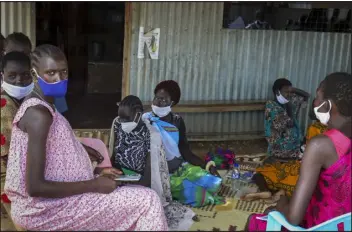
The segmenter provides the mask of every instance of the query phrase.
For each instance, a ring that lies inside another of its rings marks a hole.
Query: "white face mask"
[[[164,117],[168,115],[171,111],[171,106],[164,107],[160,107],[153,105],[152,106],[152,111],[159,117]]]
[[[125,123],[121,123],[122,130],[127,133],[129,133],[133,131],[137,126],[138,124],[135,122],[123,122]]]
[[[316,117],[323,125],[327,125],[330,119],[330,116],[331,104],[330,100],[328,100],[329,104],[329,108],[328,112],[322,113],[324,112],[318,112],[318,110],[327,102],[323,102],[320,106],[316,107],[314,107],[314,112],[316,116]]]
[[[281,104],[286,104],[290,101],[288,100],[284,97],[281,95],[280,91],[277,93],[279,93],[278,97],[276,94],[277,101]]]
[[[8,95],[17,99],[20,100],[27,96],[31,93],[34,88],[34,84],[33,81],[30,85],[23,87],[17,86],[6,83],[8,82],[3,81],[1,85],[1,86]]]
[[[139,122],[141,117],[140,113],[137,113],[134,120],[131,122],[121,122],[121,126],[123,131],[127,133],[129,133],[133,131],[137,126]],[[138,117],[138,120],[135,119]]]

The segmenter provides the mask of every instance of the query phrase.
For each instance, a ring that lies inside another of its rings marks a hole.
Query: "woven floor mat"
[[[219,193],[219,195],[226,198],[226,203],[223,205],[210,205],[199,208],[191,208],[197,214],[200,221],[193,224],[190,231],[239,231],[243,230],[247,221],[249,215],[253,213],[263,213],[266,208],[272,205],[267,204],[262,200],[251,201],[251,202],[240,200],[235,198],[236,194],[236,191],[233,191],[230,186],[223,185]],[[251,186],[252,184],[247,185]]]

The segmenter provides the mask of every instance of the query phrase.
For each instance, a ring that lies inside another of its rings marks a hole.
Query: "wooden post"
[[[133,2],[126,2],[125,5],[125,13],[124,40],[123,61],[122,85],[122,94],[121,99],[129,95],[130,91],[129,86],[130,88],[130,74],[131,54],[132,33],[132,6]]]

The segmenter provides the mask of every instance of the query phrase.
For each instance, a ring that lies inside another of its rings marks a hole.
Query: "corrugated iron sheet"
[[[178,81],[182,90],[182,100],[231,100],[254,99],[267,99],[274,98],[271,90],[274,80],[280,77],[288,77],[295,86],[310,92],[313,96],[320,81],[328,74],[335,71],[346,71],[351,72],[351,34],[335,33],[302,32],[282,31],[258,31],[222,29],[223,2],[134,2],[132,16],[132,33],[130,80],[130,93],[138,96],[143,100],[151,100],[153,96],[153,90],[157,83],[163,80],[170,79]],[[183,114],[189,132],[245,132],[263,130],[263,112],[241,112],[233,113]],[[159,60],[143,59],[137,59],[138,39],[139,26],[145,27],[145,31],[155,28],[161,28]],[[308,111],[303,109],[301,118],[302,128],[306,128],[308,121]]]
[[[6,37],[9,34],[16,32],[21,32],[28,36],[32,43],[33,47],[35,46],[36,40],[35,28],[36,28],[35,6],[35,2],[0,2],[1,34]]]

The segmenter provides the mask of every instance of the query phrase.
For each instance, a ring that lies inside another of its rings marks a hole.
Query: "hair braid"
[[[135,111],[139,110],[143,111],[143,105],[141,101],[138,97],[133,95],[128,95],[130,96],[127,96],[120,102],[119,107],[126,107],[130,108],[133,112],[137,112]]]
[[[38,68],[40,61],[41,58],[46,57],[51,57],[54,59],[66,59],[65,55],[60,48],[57,47],[49,44],[43,44],[45,45],[41,45],[35,48],[35,50],[31,53],[32,67],[37,68]]]

